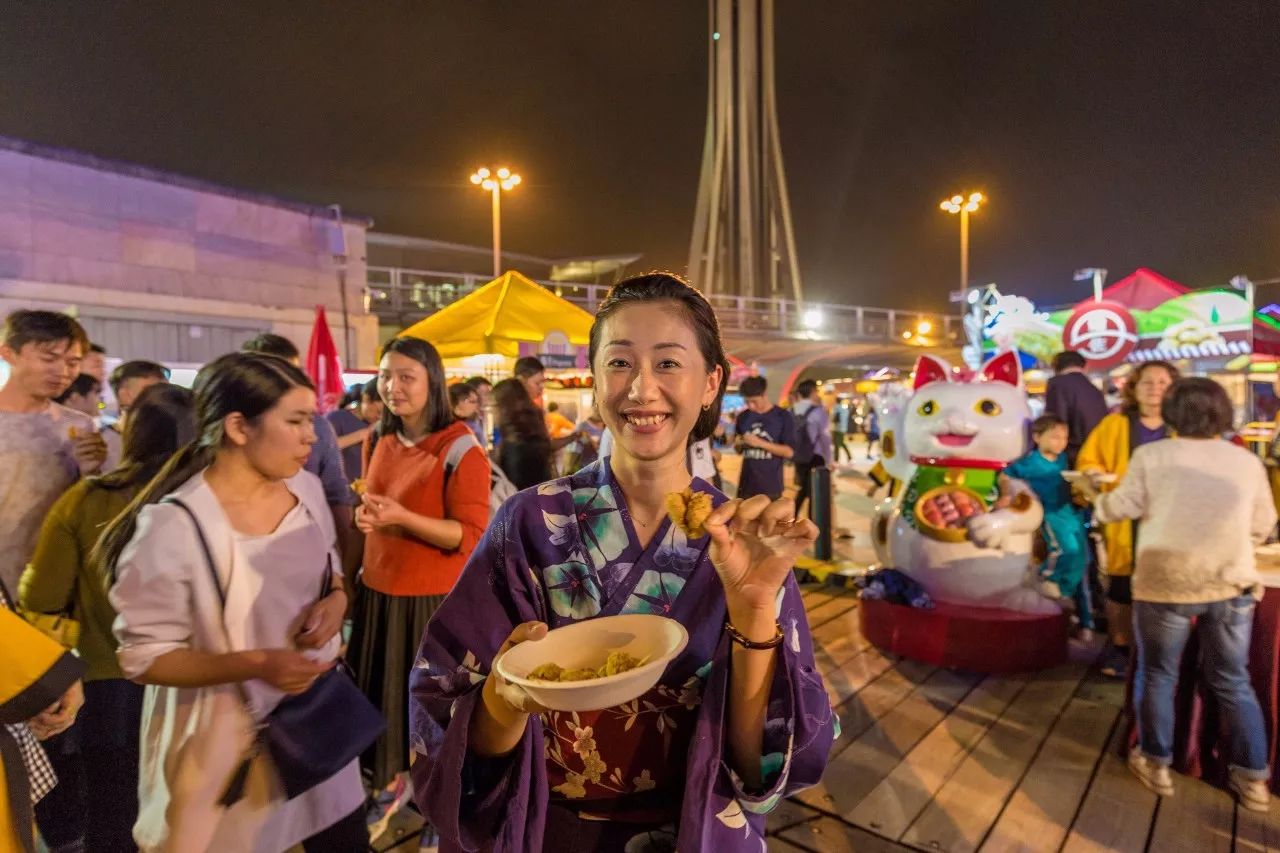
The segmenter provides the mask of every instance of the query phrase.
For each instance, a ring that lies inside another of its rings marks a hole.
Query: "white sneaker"
[[[1265,812],[1269,810],[1271,799],[1271,793],[1265,780],[1249,779],[1242,776],[1233,771],[1229,775],[1229,788],[1236,793],[1240,804],[1247,809],[1255,811]]]
[[[1171,773],[1168,767],[1152,761],[1142,754],[1138,747],[1133,747],[1130,752],[1128,758],[1128,766],[1131,771],[1146,787],[1162,797],[1173,796],[1174,788]]]

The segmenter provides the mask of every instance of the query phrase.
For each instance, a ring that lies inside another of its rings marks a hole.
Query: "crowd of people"
[[[594,406],[575,424],[546,399],[546,368],[535,358],[519,358],[511,376],[450,381],[431,342],[398,336],[381,349],[378,375],[324,416],[293,341],[268,332],[203,366],[189,391],[151,360],[124,361],[106,376],[105,354],[67,314],[21,310],[5,318],[0,347],[10,373],[0,391],[0,751],[7,784],[0,787],[0,847],[51,850],[366,850],[370,819],[412,800],[446,849],[754,849],[762,844],[764,816],[786,795],[820,778],[837,725],[818,674],[791,565],[818,533],[802,512],[814,469],[835,464],[853,427],[846,406],[827,411],[814,381],[799,383],[786,410],[772,403],[764,377],[743,378],[732,441],[743,461],[735,499],[721,494],[717,445],[729,369],[713,310],[699,292],[672,275],[652,274],[620,282],[599,309],[589,340]],[[1132,659],[1140,737],[1129,766],[1155,792],[1171,794],[1172,706],[1181,655],[1194,620],[1205,644],[1204,671],[1231,725],[1231,784],[1248,807],[1266,808],[1268,771],[1264,724],[1246,672],[1253,607],[1262,592],[1251,549],[1275,530],[1276,513],[1261,462],[1223,439],[1233,417],[1225,391],[1209,380],[1180,378],[1172,364],[1150,361],[1132,372],[1120,411],[1110,412],[1077,353],[1061,355],[1028,454],[1004,471],[1037,492],[1046,509],[1041,574],[1046,592],[1071,603],[1085,632],[1106,619],[1106,671],[1123,677]],[[503,651],[577,621],[627,613],[656,613],[683,623],[690,642],[633,709],[560,714],[542,708],[491,668]],[[667,495],[704,491],[714,508],[698,537],[667,520]],[[319,755],[289,755],[277,741],[302,719]],[[119,415],[102,418],[102,390],[109,387]],[[794,466],[798,501],[787,500],[786,465]],[[1061,475],[1072,467],[1084,473],[1074,495]],[[1101,535],[1092,549],[1084,503]]]
[[[0,658],[3,847],[52,850],[365,850],[371,816],[412,798],[443,848],[735,849],[763,843],[763,816],[784,796],[819,779],[837,726],[819,678],[791,565],[817,534],[782,495],[780,462],[736,500],[720,494],[713,446],[729,372],[714,313],[701,294],[674,276],[655,274],[620,283],[599,311],[590,339],[595,407],[575,425],[543,400],[547,372],[536,358],[521,358],[511,377],[448,383],[439,354],[428,341],[399,336],[382,347],[378,375],[324,417],[293,341],[264,333],[201,368],[190,390],[172,384],[163,365],[127,360],[105,377],[105,355],[68,314],[21,310],[6,317],[0,347],[10,372],[0,392]],[[532,703],[490,669],[501,651],[576,621],[624,613],[658,613],[683,622],[691,639],[629,721],[605,711],[575,715],[572,725]],[[716,508],[696,539],[668,521],[664,497],[688,489],[708,492]],[[794,415],[739,434],[753,448],[787,457]],[[305,729],[313,755],[290,754],[282,744]],[[103,418],[102,388],[110,387],[119,416]],[[359,724],[364,706],[381,720],[375,732]]]
[[[1127,765],[1142,783],[1161,796],[1172,795],[1176,687],[1193,625],[1203,651],[1196,671],[1222,708],[1227,736],[1228,784],[1246,808],[1266,810],[1270,802],[1267,740],[1261,709],[1250,680],[1248,667],[1255,608],[1265,591],[1253,551],[1276,534],[1277,510],[1263,461],[1234,440],[1234,410],[1226,390],[1210,378],[1181,377],[1175,365],[1160,360],[1141,363],[1126,378],[1115,411],[1084,372],[1086,361],[1078,352],[1060,353],[1046,391],[1046,414],[1034,423],[1035,449],[1003,472],[1029,484],[1045,506],[1043,577],[1054,594],[1072,602],[1086,636],[1096,616],[1106,619],[1108,642],[1101,666],[1103,674],[1132,679],[1138,736]],[[1093,583],[1102,589],[1105,604],[1099,609],[1090,602]],[[1072,492],[1060,474],[1073,469],[1081,473]],[[1091,549],[1086,532],[1089,523],[1100,531]]]

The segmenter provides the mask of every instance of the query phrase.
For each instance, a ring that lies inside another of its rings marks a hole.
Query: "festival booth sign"
[[[593,315],[515,271],[509,271],[480,288],[400,332],[433,343],[445,362],[447,375],[460,379],[480,373],[494,381],[511,376],[516,358],[536,355],[548,369],[548,390],[546,401],[560,402],[570,419],[585,417],[583,390],[591,387],[587,352]]]
[[[1026,297],[992,294],[984,329],[984,349],[1014,348],[1047,365],[1057,353],[1069,348],[1083,354],[1092,372],[1108,371],[1123,365],[1161,359],[1209,361],[1208,370],[1225,368],[1227,362],[1252,353],[1257,321],[1251,322],[1249,304],[1242,294],[1230,288],[1192,290],[1144,267],[1101,292],[1102,299],[1091,298],[1067,308],[1050,312],[1039,311]]]

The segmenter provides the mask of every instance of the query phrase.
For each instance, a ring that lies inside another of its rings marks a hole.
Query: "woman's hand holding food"
[[[484,687],[484,704],[498,722],[508,724],[517,722],[529,714],[537,714],[547,710],[536,703],[518,685],[505,681],[494,666]],[[540,640],[546,637],[549,628],[545,623],[534,621],[517,625],[500,647],[495,657],[495,661],[512,648],[520,643]]]
[[[356,511],[356,525],[364,534],[401,524],[407,515],[407,510],[397,501],[391,497],[366,493],[361,498],[362,502]]]
[[[808,519],[796,520],[794,503],[789,498],[771,502],[765,495],[744,500],[731,500],[714,510],[703,524],[712,540],[710,557],[724,588],[731,624],[744,633],[767,623],[771,627],[775,625],[777,596],[799,556],[816,541],[818,530]],[[764,642],[770,637],[747,635],[748,639]]]
[[[72,456],[78,466],[81,476],[86,476],[98,472],[106,460],[108,451],[105,441],[98,432],[81,432],[77,431],[71,436],[70,443]]]

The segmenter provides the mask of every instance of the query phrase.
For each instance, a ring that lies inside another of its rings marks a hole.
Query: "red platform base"
[[[1011,673],[1044,669],[1066,662],[1069,620],[1066,614],[1041,615],[991,608],[982,608],[940,603],[932,611],[870,599],[863,599],[860,609],[863,634],[868,640],[883,651],[930,664],[982,673]]]

